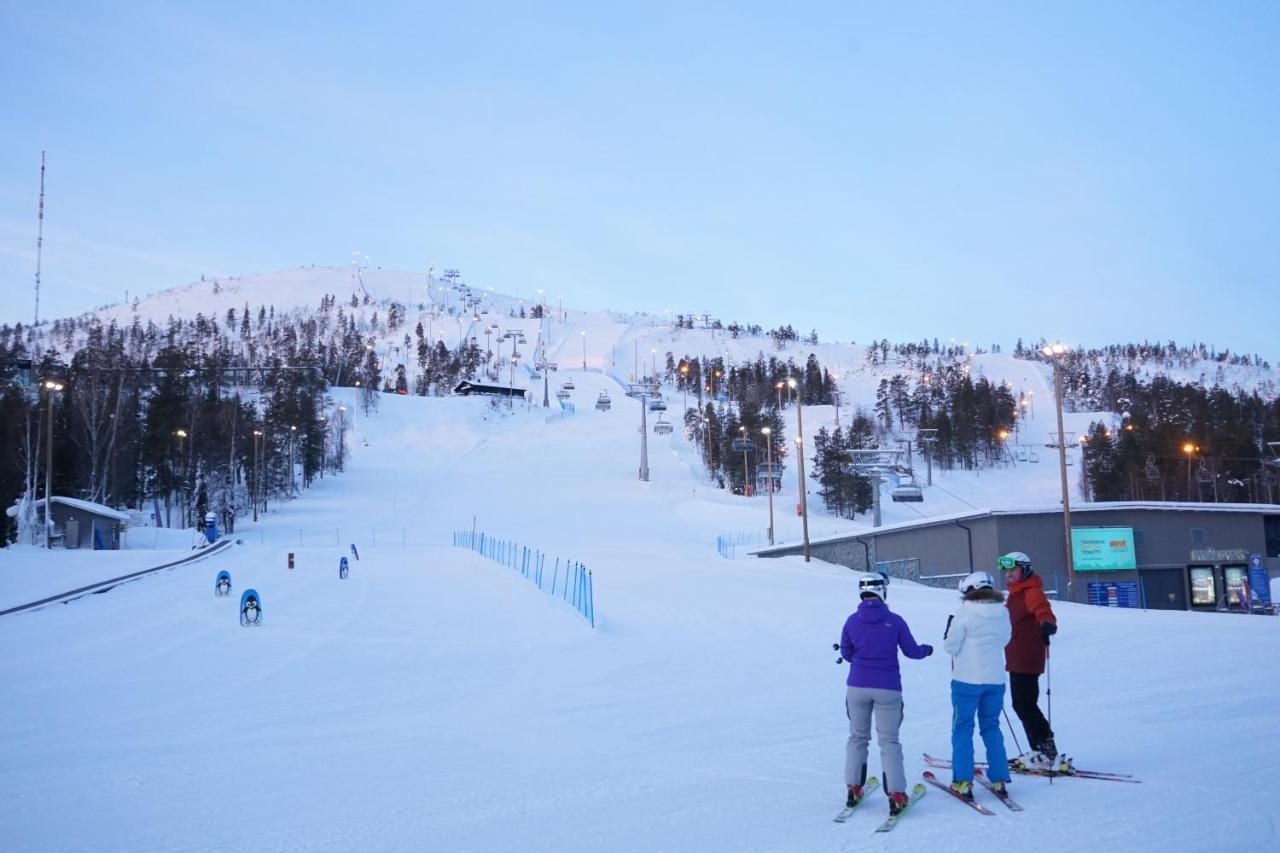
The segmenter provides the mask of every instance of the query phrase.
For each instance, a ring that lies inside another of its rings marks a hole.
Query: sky
[[[1280,5],[1269,3],[749,3],[337,3],[89,4],[0,2],[0,322],[32,320],[40,151],[48,151],[41,316],[64,316],[200,278],[317,264],[346,266],[356,250],[377,266],[409,270],[457,268],[469,284],[525,296],[541,288],[579,307],[710,313],[723,319],[816,330],[823,341],[965,339],[984,346],[1045,338],[1089,346],[1140,339],[1208,342],[1280,362],[1274,322],[1280,242]]]

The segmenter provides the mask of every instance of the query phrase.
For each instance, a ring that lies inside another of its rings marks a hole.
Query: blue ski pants
[[[991,781],[1010,781],[1007,755],[999,722],[1005,689],[1004,684],[973,684],[952,680],[951,687],[953,709],[952,742],[953,781],[972,781],[974,774],[974,719],[976,714],[980,734],[984,743],[988,765],[987,775]]]

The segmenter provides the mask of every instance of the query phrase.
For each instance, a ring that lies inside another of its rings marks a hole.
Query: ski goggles
[[[1003,571],[1012,571],[1018,568],[1017,561],[1013,557],[1005,555],[1007,556],[1000,556],[997,560],[998,568]]]

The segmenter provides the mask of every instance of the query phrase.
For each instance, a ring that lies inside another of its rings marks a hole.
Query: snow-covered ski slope
[[[759,527],[765,503],[708,488],[679,435],[650,443],[651,483],[636,481],[638,407],[603,375],[571,369],[565,355],[555,379],[574,378],[577,415],[548,425],[539,408],[504,411],[483,400],[384,396],[368,417],[350,392],[336,392],[355,415],[349,469],[236,533],[245,542],[226,555],[72,602],[0,619],[0,833],[5,851],[377,850],[412,851],[754,851],[991,849],[1185,851],[1277,849],[1280,751],[1273,736],[1280,685],[1272,676],[1280,620],[1194,613],[1132,612],[1058,604],[1061,630],[1052,647],[1053,718],[1059,742],[1083,767],[1133,772],[1143,784],[1019,778],[1013,792],[1026,811],[983,817],[941,796],[926,797],[890,836],[873,833],[887,808],[879,794],[844,825],[831,821],[843,803],[844,676],[829,647],[856,601],[856,575],[840,567],[790,560],[722,560],[712,546],[715,531]],[[505,567],[448,544],[450,531],[472,527],[588,564],[595,578],[597,628]],[[949,666],[942,654],[903,666],[907,713],[901,734],[913,779],[924,769],[920,753],[949,754]],[[888,598],[923,641],[938,645],[955,594],[895,583]],[[0,585],[17,569],[58,573],[64,553],[0,551]],[[265,624],[241,629],[235,603],[249,585],[262,593]],[[602,319],[587,360],[626,346],[625,329],[608,341]],[[224,567],[233,575],[232,597],[214,598],[213,577]],[[351,541],[361,550],[346,581],[336,574]],[[602,389],[614,397],[611,412],[596,412],[591,404]]]

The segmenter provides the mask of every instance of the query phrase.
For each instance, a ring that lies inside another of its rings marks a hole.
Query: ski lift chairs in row
[[[570,392],[563,388],[557,390],[555,395],[558,400],[563,401],[570,399]]]
[[[563,383],[562,388],[569,391],[575,390],[575,385],[572,380],[568,380]]]
[[[667,406],[664,400],[660,397],[650,398],[648,405],[649,411],[661,412],[666,411]]]
[[[611,407],[611,400],[606,392],[601,392],[596,401],[595,408],[599,411],[608,411]]]
[[[743,437],[733,438],[731,445],[732,449],[735,453],[740,452],[754,452],[756,448],[754,443],[751,439]]]
[[[674,426],[660,415],[656,422],[654,423],[653,430],[655,434],[664,436],[673,434]]]

